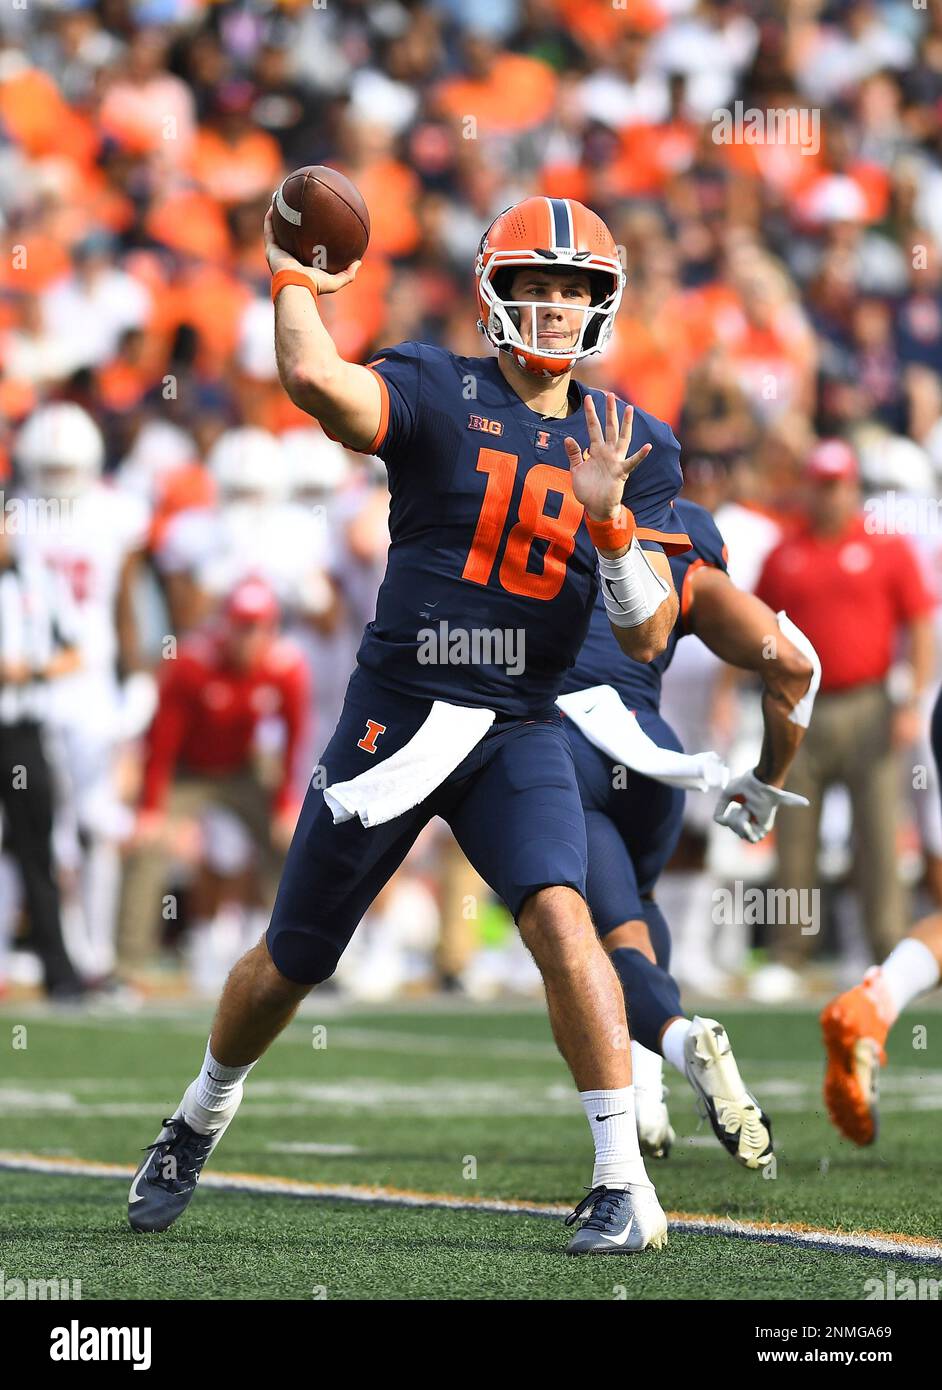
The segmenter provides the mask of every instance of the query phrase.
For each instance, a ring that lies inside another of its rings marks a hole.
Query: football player
[[[347,453],[316,429],[290,431],[280,438],[256,426],[223,431],[210,449],[205,463],[218,488],[219,504],[185,509],[170,519],[157,552],[157,563],[165,580],[176,630],[190,631],[219,608],[236,584],[249,577],[262,578],[273,589],[285,618],[286,630],[305,650],[318,718],[310,720],[306,738],[316,737],[322,702],[334,698],[334,723],[353,655],[349,641],[342,641],[338,633],[341,612],[338,586],[332,574],[332,550],[324,493],[340,483],[349,466]],[[322,496],[303,505],[295,496],[318,492]],[[306,761],[310,767],[320,749],[320,742]]]
[[[246,1076],[313,986],[329,978],[362,916],[433,815],[446,819],[467,857],[508,906],[543,975],[554,1035],[576,1083],[596,1147],[591,1189],[568,1220],[585,1219],[568,1247],[571,1254],[624,1253],[665,1244],[667,1226],[638,1147],[623,994],[585,906],[586,832],[569,745],[554,699],[585,635],[601,572],[606,602],[621,648],[644,661],[663,650],[678,609],[666,549],[690,546],[669,505],[680,488],[679,446],[665,423],[572,380],[572,368],[607,344],[626,280],[611,233],[595,214],[575,201],[533,197],[501,213],[482,238],[475,268],[481,328],[498,355],[470,358],[411,341],[381,352],[367,368],[342,360],[318,313],[318,296],[341,291],[357,275],[357,262],[338,275],[304,267],[277,246],[266,218],[280,378],[292,399],[351,449],[384,459],[390,483],[390,549],[374,620],[367,626],[338,725],[307,792],[266,937],[236,965],[226,985],[201,1069],[131,1184],[129,1219],[135,1230],[164,1230],[185,1210],[206,1159],[237,1112]]]
[[[81,665],[75,673],[55,683],[50,692],[51,719],[67,785],[70,818],[81,842],[80,871],[84,941],[76,941],[86,973],[105,978],[112,972],[120,872],[118,845],[132,830],[133,818],[117,794],[117,765],[122,745],[147,727],[156,705],[156,685],[140,660],[133,593],[150,517],[144,502],[102,480],[104,445],[98,426],[82,408],[72,402],[57,402],[39,407],[25,423],[16,440],[13,454],[27,497],[37,508],[37,523],[20,537],[23,550],[63,578],[74,603]]]
[[[664,770],[671,782],[630,770],[637,724],[658,749],[681,752],[678,737],[660,714],[661,682],[681,636],[694,633],[722,660],[760,675],[763,685],[764,741],[756,769],[730,781],[721,793],[715,818],[752,843],[770,831],[779,804],[808,804],[782,788],[808,722],[821,667],[809,642],[790,621],[732,583],[727,572],[726,547],[713,519],[703,507],[682,498],[673,508],[693,547],[669,559],[681,609],[665,650],[647,665],[632,660],[616,647],[604,608],[597,599],[586,640],[561,696],[586,819],[589,856],[587,899],[600,936],[623,985],[631,1028],[636,1111],[643,1154],[665,1158],[674,1139],[662,1088],[662,1059],[668,1059],[688,1080],[718,1139],[732,1156],[749,1169],[763,1168],[773,1156],[769,1119],[743,1083],[725,1029],[715,1020],[684,1015],[676,982],[670,974],[670,931],[653,894],[656,882],[678,843],[685,799],[668,755]],[[703,790],[726,782],[705,756],[696,772]]]
[[[870,969],[860,984],[831,1000],[820,1016],[827,1057],[823,1096],[832,1122],[844,1136],[863,1147],[874,1142],[878,1132],[878,1069],[886,1064],[885,1042],[899,1014],[912,1000],[938,986],[942,969],[942,914],[936,912],[917,923],[881,964]],[[932,749],[939,777],[942,782],[942,690],[933,709],[930,729]]]

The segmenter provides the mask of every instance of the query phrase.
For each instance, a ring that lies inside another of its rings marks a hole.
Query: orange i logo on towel
[[[357,746],[370,754],[376,754],[376,739],[386,731],[386,726],[368,718],[366,734],[359,740]]]

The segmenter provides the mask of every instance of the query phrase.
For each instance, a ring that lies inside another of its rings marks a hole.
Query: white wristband
[[[787,616],[783,609],[776,615],[780,630],[802,654],[806,656],[812,666],[812,678],[807,692],[796,704],[788,716],[789,721],[803,728],[809,727],[816,694],[820,685],[822,673],[821,662],[809,638]]]
[[[627,550],[619,559],[609,559],[599,554],[600,583],[608,616],[613,626],[626,628],[635,627],[646,621],[669,595],[670,587],[651,566],[636,536]]]

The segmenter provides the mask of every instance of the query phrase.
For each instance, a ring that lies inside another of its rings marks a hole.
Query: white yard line
[[[670,1230],[676,1233],[776,1243],[841,1254],[892,1257],[918,1262],[942,1262],[942,1244],[931,1239],[899,1233],[871,1232],[841,1232],[794,1223],[771,1223],[735,1220],[708,1214],[669,1212]],[[405,1207],[440,1208],[497,1215],[516,1215],[559,1219],[569,1213],[570,1208],[556,1205],[418,1192],[394,1188],[324,1184],[267,1175],[209,1172],[200,1180],[203,1188],[328,1201],[337,1201]],[[33,1172],[51,1175],[127,1181],[135,1171],[132,1166],[44,1156],[36,1154],[0,1151],[0,1170]]]

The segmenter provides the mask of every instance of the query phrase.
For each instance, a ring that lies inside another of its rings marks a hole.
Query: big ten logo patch
[[[493,420],[472,413],[469,417],[468,428],[474,430],[498,436],[503,434],[503,423],[498,420]]]

